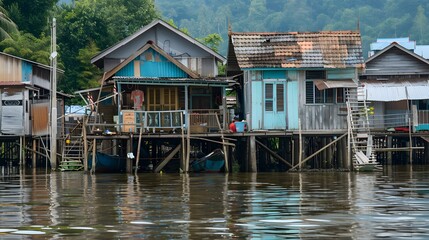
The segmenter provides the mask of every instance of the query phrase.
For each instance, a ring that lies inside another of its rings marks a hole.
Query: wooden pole
[[[411,123],[411,119],[409,116],[408,120],[409,126],[409,163],[412,164],[413,162],[412,158],[413,156],[413,149],[411,130],[412,132]]]
[[[255,139],[255,142],[260,146],[270,153],[271,155],[279,160],[280,160],[287,164],[288,166],[293,167],[288,161],[284,159],[276,153],[270,149],[265,145],[259,141]]]
[[[93,141],[92,156],[92,165],[91,172],[94,173],[95,173],[96,163],[96,140],[94,137]]]
[[[19,156],[20,168],[23,168],[23,155],[24,157],[23,152],[23,136],[20,136],[19,141],[20,141],[19,144]]]
[[[86,121],[84,117],[82,129],[83,138],[84,156],[83,155],[84,163],[84,172],[88,172],[88,144],[87,140],[86,125]]]
[[[57,95],[56,86],[57,88],[56,77],[57,56],[56,47],[56,20],[57,19],[53,18],[52,29],[52,50],[50,58],[51,58],[52,70],[51,69],[52,74],[51,85],[51,123],[50,146],[50,151],[51,169],[55,170],[57,166],[57,138],[57,100],[56,93]]]
[[[257,172],[257,168],[256,151],[256,137],[254,136],[250,136],[249,139],[249,148],[250,154],[249,159],[250,163],[249,170],[251,172]]]
[[[323,151],[327,148],[330,147],[330,146],[338,141],[348,135],[347,133],[346,133],[342,135],[338,138],[333,141],[327,145],[323,147],[308,157],[306,158],[301,162],[291,168],[290,170],[292,170],[298,167],[302,164],[309,160],[318,154]]]
[[[299,131],[298,130],[299,136],[299,149],[298,164],[300,170],[302,166],[303,145],[302,140],[301,124],[301,120],[299,119],[298,119]]]
[[[182,148],[181,159],[180,157],[181,163],[181,170],[185,170],[185,166],[186,162],[185,160],[186,158],[186,154],[185,137],[184,131],[183,116],[183,112],[180,113],[181,132],[181,137],[182,145],[181,143]]]
[[[35,139],[33,139],[32,144],[33,153],[32,156],[32,167],[35,168],[36,168],[37,161],[37,157],[36,153],[37,149],[37,140]]]
[[[220,129],[223,148],[225,159],[225,172],[229,172],[229,166],[228,155],[227,148],[225,142],[224,136],[221,124],[220,123],[219,118],[216,112],[216,118],[218,125]]]
[[[136,161],[135,174],[137,174],[138,170],[139,162],[141,145],[141,141],[143,132],[143,126],[140,126],[140,129],[138,143],[136,157]]]

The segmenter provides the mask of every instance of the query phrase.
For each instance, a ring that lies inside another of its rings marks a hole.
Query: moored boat
[[[95,160],[96,162],[95,171],[98,172],[125,172],[126,170],[126,163],[125,159],[120,158],[120,156],[116,155],[111,155],[98,152],[97,151]],[[88,165],[91,170],[92,167],[92,158],[91,154],[88,158]]]
[[[225,162],[225,156],[222,150],[220,149],[215,149],[214,151],[207,155],[191,162],[191,168],[193,172],[220,172],[224,166]]]

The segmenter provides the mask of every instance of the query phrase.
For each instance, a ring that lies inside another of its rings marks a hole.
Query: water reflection
[[[108,174],[88,175],[81,172],[7,172],[0,175],[0,239],[61,239],[68,238],[85,239],[151,238],[160,239],[228,239],[233,238],[254,239],[315,238],[336,238],[370,239],[379,237],[425,239],[429,236],[429,180],[427,167],[414,166],[403,168],[389,168],[383,173],[349,173],[340,172],[232,174],[193,174],[189,175],[167,174],[144,174],[140,175]]]

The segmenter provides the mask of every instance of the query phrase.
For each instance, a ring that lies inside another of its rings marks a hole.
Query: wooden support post
[[[288,166],[293,167],[288,161],[284,159],[276,153],[267,147],[267,146],[255,139],[255,142],[259,144],[258,145],[265,149],[265,150],[275,158],[282,161],[288,165]]]
[[[130,138],[127,141],[127,156],[126,169],[127,173],[132,173],[132,169],[133,165],[132,163],[133,159],[130,156],[133,150],[133,145],[132,147],[133,141],[133,134],[130,134]]]
[[[83,155],[84,167],[84,172],[88,172],[88,144],[87,140],[86,125],[86,121],[84,117],[83,122],[82,131],[83,137],[84,157]]]
[[[186,149],[185,140],[184,126],[183,119],[183,113],[182,111],[180,115],[181,131],[181,141],[182,151],[180,155],[180,169],[183,171],[185,168]]]
[[[424,162],[426,165],[429,161],[429,143],[426,141],[424,141]]]
[[[291,170],[292,170],[298,167],[302,164],[309,160],[321,152],[325,150],[325,149],[329,147],[333,144],[344,138],[344,137],[348,135],[346,132],[345,134],[344,134],[336,139],[337,140],[332,141],[330,144],[323,147],[317,151],[306,158],[301,162],[298,163],[298,164],[291,168]]]
[[[93,141],[92,152],[92,165],[91,172],[94,173],[95,173],[96,167],[96,140],[94,137]]]
[[[136,157],[136,161],[135,174],[137,174],[139,165],[140,153],[141,146],[141,142],[143,131],[143,126],[140,126],[140,129],[138,143]]]
[[[36,168],[37,166],[36,167],[37,161],[37,153],[36,155],[37,147],[37,139],[33,138],[32,143],[33,154],[32,155],[32,168]]]
[[[412,164],[413,162],[413,146],[412,139],[411,130],[412,132],[411,123],[411,118],[408,118],[409,128],[409,164]]]
[[[298,122],[299,126],[299,149],[298,162],[299,166],[298,164],[300,171],[302,167],[303,150],[303,142],[301,128],[301,122],[299,118]]]
[[[23,161],[24,163],[23,159],[24,157],[23,150],[23,138],[21,135],[19,138],[19,158],[20,168],[24,167],[23,166]]]
[[[256,150],[256,137],[254,136],[249,136],[249,152],[250,150],[249,159],[249,171],[252,172],[257,172],[257,167]]]
[[[392,148],[393,144],[393,140],[392,136],[388,136],[387,139],[387,148],[390,149]],[[392,153],[393,152],[389,151],[387,153],[387,163],[388,165],[392,165]]]

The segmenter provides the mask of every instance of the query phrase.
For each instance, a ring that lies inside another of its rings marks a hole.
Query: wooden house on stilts
[[[37,165],[48,166],[47,161],[49,142],[50,115],[51,83],[50,79],[52,70],[50,66],[4,53],[0,53],[0,166],[23,166],[25,162],[34,167]],[[65,119],[63,118],[65,106],[65,100],[72,96],[59,93],[57,95],[58,117],[57,134],[56,138],[60,139],[64,136],[65,130]],[[59,74],[63,71],[57,71]]]
[[[238,97],[241,116],[247,119],[249,131],[266,132],[285,131],[291,133],[290,139],[285,141],[286,146],[279,149],[291,149],[289,156],[294,169],[298,167],[315,168],[339,168],[350,169],[351,162],[348,156],[346,138],[348,126],[346,100],[355,94],[359,81],[358,77],[364,68],[364,60],[362,54],[361,39],[359,31],[321,31],[319,32],[266,32],[262,33],[244,32],[230,32],[227,68],[228,76],[241,76],[238,81],[242,90]],[[256,142],[268,142],[261,137],[257,136]]]
[[[78,92],[91,105],[91,101],[95,102],[92,115],[86,123],[84,139],[84,158],[91,154],[88,160],[84,160],[86,171],[91,168],[101,172],[101,167],[96,167],[97,156],[101,154],[117,157],[128,164],[119,168],[129,171],[158,171],[170,167],[175,170],[189,171],[189,163],[198,152],[210,153],[216,147],[227,151],[222,132],[227,128],[229,119],[226,101],[226,90],[234,81],[218,77],[218,64],[225,62],[225,58],[193,38],[161,20],[155,20],[132,35],[103,51],[90,61],[104,71],[100,88],[84,90]],[[206,138],[210,133],[214,133],[214,138],[199,141],[190,138],[199,135]],[[216,146],[208,144],[214,141]],[[89,160],[91,165],[87,166]]]

